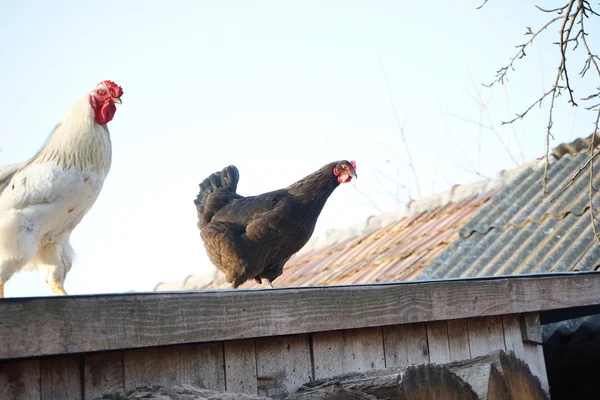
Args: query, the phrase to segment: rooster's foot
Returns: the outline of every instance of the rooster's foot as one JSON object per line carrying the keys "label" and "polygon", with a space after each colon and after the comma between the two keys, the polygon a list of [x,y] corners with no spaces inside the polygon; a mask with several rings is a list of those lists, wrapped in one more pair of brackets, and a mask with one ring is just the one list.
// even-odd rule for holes
{"label": "rooster's foot", "polygon": [[67,295],[67,293],[63,287],[61,283],[55,280],[49,280],[51,281],[47,281],[47,283],[55,294],[58,295]]}

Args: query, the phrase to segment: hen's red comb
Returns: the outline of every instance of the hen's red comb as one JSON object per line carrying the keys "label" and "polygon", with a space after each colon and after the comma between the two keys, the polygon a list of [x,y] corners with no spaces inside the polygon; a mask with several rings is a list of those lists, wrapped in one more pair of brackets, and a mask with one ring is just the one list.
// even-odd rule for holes
{"label": "hen's red comb", "polygon": [[111,94],[115,97],[119,98],[123,95],[123,91],[121,87],[115,83],[109,80],[104,80],[106,81],[100,82],[107,86]]}
{"label": "hen's red comb", "polygon": [[351,160],[350,162],[354,170],[356,170],[356,162],[355,160]]}

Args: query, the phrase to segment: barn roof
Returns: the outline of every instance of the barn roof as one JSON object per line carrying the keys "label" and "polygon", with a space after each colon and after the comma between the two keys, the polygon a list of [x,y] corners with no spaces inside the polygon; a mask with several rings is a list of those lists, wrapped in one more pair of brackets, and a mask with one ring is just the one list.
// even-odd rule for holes
{"label": "barn roof", "polygon": [[[550,165],[548,173],[548,195],[542,199],[540,182],[543,176],[543,168],[528,167],[513,181],[491,198],[459,231],[457,237],[438,258],[429,264],[417,279],[441,279],[463,277],[596,270],[600,265],[600,243],[594,237],[591,224],[589,191],[590,173],[589,168],[584,169],[574,184],[552,202],[550,201],[559,191],[567,186],[571,178],[589,159],[589,152],[575,154],[566,153]],[[600,167],[594,169],[594,187],[600,187]],[[593,198],[593,207],[597,214],[600,205],[600,195],[596,192]]]}

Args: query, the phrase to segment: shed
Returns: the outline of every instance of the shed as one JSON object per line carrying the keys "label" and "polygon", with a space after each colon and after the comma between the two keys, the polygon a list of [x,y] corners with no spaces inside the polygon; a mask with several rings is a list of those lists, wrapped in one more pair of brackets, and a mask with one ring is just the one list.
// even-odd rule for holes
{"label": "shed", "polygon": [[600,302],[600,272],[507,277],[315,287],[121,294],[30,298],[8,298],[0,302],[0,400],[90,399],[107,392],[151,385],[189,384],[205,388],[281,398],[308,382],[345,373],[425,363],[439,363],[468,359],[498,350],[511,350],[525,362],[547,391],[548,384],[541,342],[540,323],[596,312]]}

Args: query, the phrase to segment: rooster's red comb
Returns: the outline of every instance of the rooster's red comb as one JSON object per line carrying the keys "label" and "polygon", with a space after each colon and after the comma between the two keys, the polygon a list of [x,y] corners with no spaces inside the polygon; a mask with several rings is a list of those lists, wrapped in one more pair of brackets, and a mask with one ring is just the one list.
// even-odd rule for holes
{"label": "rooster's red comb", "polygon": [[119,98],[123,95],[123,91],[121,87],[112,81],[108,80],[104,80],[106,81],[100,82],[100,84],[105,84],[108,88],[112,96]]}

